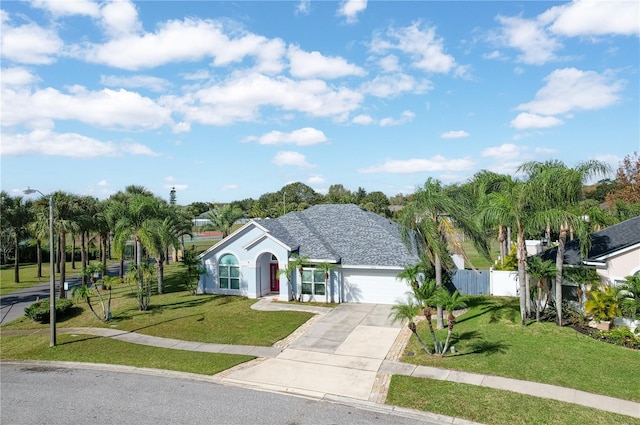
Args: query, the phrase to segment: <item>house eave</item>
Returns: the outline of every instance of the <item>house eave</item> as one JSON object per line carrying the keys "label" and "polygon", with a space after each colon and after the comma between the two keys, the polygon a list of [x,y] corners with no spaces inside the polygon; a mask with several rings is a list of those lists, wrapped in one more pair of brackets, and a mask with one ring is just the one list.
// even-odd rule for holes
{"label": "house eave", "polygon": [[611,257],[621,255],[630,251],[640,248],[640,243],[636,243],[620,249],[613,251],[607,253],[596,257],[592,257],[586,260],[585,263],[590,262],[604,262]]}

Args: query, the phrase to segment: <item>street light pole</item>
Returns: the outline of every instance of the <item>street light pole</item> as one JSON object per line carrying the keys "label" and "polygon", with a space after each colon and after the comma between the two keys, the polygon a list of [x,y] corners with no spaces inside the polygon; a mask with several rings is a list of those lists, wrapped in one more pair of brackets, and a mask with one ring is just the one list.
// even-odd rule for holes
{"label": "street light pole", "polygon": [[[54,232],[53,209],[53,193],[48,196],[49,200],[49,240],[50,262],[50,339],[50,347],[56,346],[56,317],[55,300],[56,296],[55,291],[55,272],[54,261],[55,257],[54,252]],[[26,194],[38,193],[45,197],[47,196],[38,190],[32,189],[28,187],[24,192]]]}

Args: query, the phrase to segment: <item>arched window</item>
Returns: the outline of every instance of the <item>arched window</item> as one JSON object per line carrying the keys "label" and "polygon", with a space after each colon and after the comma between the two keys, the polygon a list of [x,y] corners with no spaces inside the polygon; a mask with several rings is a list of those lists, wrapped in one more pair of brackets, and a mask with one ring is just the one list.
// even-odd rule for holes
{"label": "arched window", "polygon": [[238,290],[240,285],[239,273],[239,264],[237,258],[231,254],[225,254],[220,258],[218,268],[219,266],[219,287],[222,289],[231,289]]}

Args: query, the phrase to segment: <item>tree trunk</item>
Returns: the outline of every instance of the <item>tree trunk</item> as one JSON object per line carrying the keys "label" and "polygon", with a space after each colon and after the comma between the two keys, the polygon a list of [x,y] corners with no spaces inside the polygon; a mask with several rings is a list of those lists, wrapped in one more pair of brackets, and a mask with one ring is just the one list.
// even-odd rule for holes
{"label": "tree trunk", "polygon": [[501,265],[504,265],[504,259],[507,254],[505,250],[505,240],[504,227],[501,223],[499,226],[498,238],[500,251],[500,255]]}
{"label": "tree trunk", "polygon": [[442,357],[445,355],[449,348],[450,340],[450,336],[451,338],[453,328],[455,324],[455,318],[451,315],[450,314],[449,320],[447,336],[446,338],[444,347],[440,355]]}
{"label": "tree trunk", "polygon": [[16,283],[20,283],[19,268],[19,237],[17,231],[14,237],[14,282]]}
{"label": "tree trunk", "polygon": [[[436,252],[435,256],[434,261],[436,284],[438,286],[442,286],[442,267],[440,257]],[[436,322],[436,329],[443,329],[444,325],[443,310],[442,305],[437,305]]]}
{"label": "tree trunk", "polygon": [[40,238],[37,238],[36,241],[37,264],[37,275],[38,279],[42,278],[42,242]]}
{"label": "tree trunk", "polygon": [[426,320],[429,327],[430,333],[431,334],[434,346],[434,352],[437,353],[439,352],[438,347],[437,339],[435,333],[432,322],[432,318],[431,307],[426,307],[423,311]]}
{"label": "tree trunk", "polygon": [[57,241],[56,266],[57,270],[56,271],[59,275],[61,267],[61,262],[62,258],[65,253],[66,249],[66,246],[64,252],[61,248],[61,243],[60,236]]}
{"label": "tree trunk", "polygon": [[542,281],[538,279],[537,288],[537,293],[536,314],[536,321],[540,323],[540,316],[542,292]]}
{"label": "tree trunk", "polygon": [[[87,261],[85,245],[86,242],[85,231],[81,232],[81,258],[82,270],[86,269],[87,265]],[[83,273],[82,278],[82,283],[85,284],[86,282],[86,278],[87,278]]]}
{"label": "tree trunk", "polygon": [[525,269],[525,275],[526,289],[525,287],[526,295],[526,301],[525,299],[526,305],[526,309],[527,317],[531,317],[532,313],[531,308],[531,291],[529,277],[527,273],[526,272],[526,267]]}
{"label": "tree trunk", "polygon": [[60,270],[59,274],[60,276],[60,280],[59,299],[66,299],[66,292],[64,287],[64,283],[66,279],[66,232],[61,232],[59,236],[59,241],[62,247],[61,252]]}
{"label": "tree trunk", "polygon": [[561,226],[557,249],[556,264],[556,271],[555,282],[556,286],[555,291],[555,299],[557,319],[557,325],[561,327],[563,323],[562,318],[562,278],[564,258],[565,246],[567,234],[566,226]]}
{"label": "tree trunk", "polygon": [[157,264],[157,293],[162,295],[163,291],[163,280],[164,264],[164,260],[161,256],[156,258]]}
{"label": "tree trunk", "polygon": [[107,241],[104,235],[104,234],[100,236],[101,254],[101,260],[103,267],[104,270],[107,270]]}
{"label": "tree trunk", "polygon": [[428,347],[420,337],[417,332],[417,330],[416,326],[414,322],[410,322],[408,326],[424,350],[430,355],[432,354]]}
{"label": "tree trunk", "polygon": [[521,320],[522,326],[526,325],[526,284],[525,280],[526,248],[523,231],[520,224],[518,226],[518,241],[517,246],[518,256],[518,274],[519,292]]}
{"label": "tree trunk", "polygon": [[123,256],[120,260],[119,273],[119,278],[121,283],[124,277],[124,258]]}
{"label": "tree trunk", "polygon": [[71,266],[72,270],[75,270],[76,268],[75,260],[76,242],[76,236],[73,232],[71,235],[72,236],[72,240],[71,259]]}

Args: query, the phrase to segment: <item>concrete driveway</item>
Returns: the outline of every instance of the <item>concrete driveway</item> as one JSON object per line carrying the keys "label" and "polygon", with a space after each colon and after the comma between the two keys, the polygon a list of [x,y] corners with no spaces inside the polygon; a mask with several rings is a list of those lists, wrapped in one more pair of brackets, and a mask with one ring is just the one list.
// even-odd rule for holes
{"label": "concrete driveway", "polygon": [[391,305],[369,304],[342,304],[323,316],[319,320],[285,348],[277,357],[253,363],[250,367],[233,371],[222,379],[249,386],[253,385],[322,398],[327,394],[361,400],[369,400],[376,382],[376,376],[383,361],[396,340],[401,328],[400,324],[392,324],[388,317],[391,309]]}

